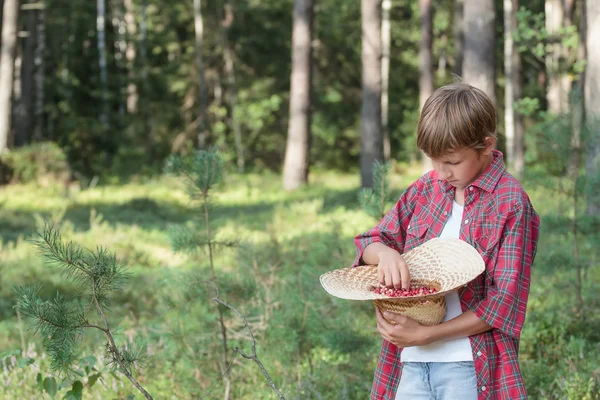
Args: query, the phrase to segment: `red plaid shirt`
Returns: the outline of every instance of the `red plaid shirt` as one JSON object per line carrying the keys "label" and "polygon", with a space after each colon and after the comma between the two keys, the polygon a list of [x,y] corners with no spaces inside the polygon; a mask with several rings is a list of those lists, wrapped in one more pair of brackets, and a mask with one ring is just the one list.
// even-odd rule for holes
{"label": "red plaid shirt", "polygon": [[[459,237],[474,246],[481,253],[486,265],[486,271],[459,292],[462,310],[471,310],[494,329],[470,337],[478,386],[478,400],[497,399],[515,400],[527,397],[518,362],[519,337],[524,322],[530,281],[530,270],[536,251],[539,227],[539,218],[522,186],[505,169],[501,152],[493,151],[494,162],[465,191],[465,205]],[[439,177],[435,171],[431,171],[409,186],[401,196],[397,203],[375,227],[356,237],[357,256],[353,266],[364,264],[361,257],[366,246],[373,242],[380,242],[402,253],[440,235],[452,209],[454,189],[449,183]],[[394,400],[402,369],[400,348],[384,340],[371,391],[371,400]]]}

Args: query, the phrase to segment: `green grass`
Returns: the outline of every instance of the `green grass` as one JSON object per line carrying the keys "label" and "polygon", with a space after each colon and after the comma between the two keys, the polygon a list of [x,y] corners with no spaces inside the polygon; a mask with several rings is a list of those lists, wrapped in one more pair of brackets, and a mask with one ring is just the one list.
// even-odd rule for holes
{"label": "green grass", "polygon": [[[132,278],[124,291],[116,294],[109,318],[121,345],[138,336],[148,341],[150,358],[138,378],[155,399],[222,399],[223,388],[218,365],[221,355],[214,292],[202,282],[210,275],[206,253],[182,254],[172,252],[168,233],[169,225],[186,223],[202,218],[195,206],[188,199],[181,183],[170,177],[73,192],[66,198],[63,187],[5,186],[0,193],[0,353],[18,349],[20,354],[3,357],[3,369],[0,373],[0,398],[40,399],[36,381],[37,374],[50,375],[39,340],[15,314],[13,286],[36,282],[42,285],[41,295],[49,299],[57,289],[69,296],[77,296],[76,288],[56,270],[46,266],[28,241],[41,218],[59,221],[64,238],[94,249],[98,245],[107,246],[128,265]],[[282,192],[278,175],[229,176],[213,196],[212,221],[218,239],[237,239],[245,245],[238,251],[222,248],[215,259],[221,297],[247,316],[258,342],[257,353],[287,399],[367,399],[380,344],[371,304],[334,299],[322,290],[317,279],[322,272],[350,265],[355,255],[353,237],[376,223],[357,206],[358,176],[324,172],[313,175],[310,187],[291,193]],[[521,363],[531,398],[597,399],[600,370],[600,316],[597,296],[600,268],[597,257],[598,226],[590,223],[578,246],[586,268],[583,293],[587,308],[575,313],[574,268],[568,208],[559,214],[556,196],[543,188],[527,186],[536,210],[542,215],[542,233],[533,273],[528,315],[521,343]],[[91,330],[82,337],[82,357],[95,354],[102,377],[93,388],[84,387],[84,398],[142,398],[121,375],[110,375],[103,364],[103,338]],[[236,356],[232,368],[232,399],[276,399],[255,363]],[[239,346],[249,353],[251,347],[240,320],[231,312],[225,311],[231,347]],[[418,169],[398,169],[391,180],[395,198],[418,175]],[[34,358],[34,364],[20,367],[19,360]]]}

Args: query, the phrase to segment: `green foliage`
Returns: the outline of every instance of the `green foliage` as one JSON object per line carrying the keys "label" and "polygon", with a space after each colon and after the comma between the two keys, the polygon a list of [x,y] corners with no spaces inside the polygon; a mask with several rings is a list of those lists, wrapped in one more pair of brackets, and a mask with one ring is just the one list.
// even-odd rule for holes
{"label": "green foliage", "polygon": [[222,180],[223,168],[223,161],[217,150],[213,148],[207,151],[203,150],[195,152],[191,157],[183,157],[176,155],[171,156],[167,161],[165,171],[169,173],[185,177],[188,183],[191,197],[195,199],[207,197],[210,189]]}
{"label": "green foliage", "polygon": [[78,342],[82,332],[82,327],[87,324],[84,313],[75,305],[67,301],[58,293],[52,301],[43,301],[38,297],[39,288],[30,286],[15,288],[19,311],[25,316],[30,318],[34,321],[33,330],[43,338],[44,347],[52,359],[51,368],[56,371],[68,376],[72,374],[73,365],[77,357],[76,351]]}
{"label": "green foliage", "polygon": [[4,164],[10,171],[11,181],[23,183],[36,182],[43,183],[48,180],[65,180],[69,178],[70,171],[65,153],[56,143],[50,142],[44,142],[22,147],[5,153],[0,156],[0,164]]}
{"label": "green foliage", "polygon": [[366,213],[379,221],[384,216],[387,211],[387,204],[390,199],[388,176],[392,165],[390,161],[386,162],[381,162],[376,160],[373,165],[373,188],[366,188],[362,189],[359,195],[359,203]]}
{"label": "green foliage", "polygon": [[[560,27],[557,33],[551,35],[546,29],[544,12],[537,13],[523,6],[516,12],[517,20],[517,28],[514,33],[514,39],[518,49],[522,53],[531,54],[542,62],[546,56],[552,54],[556,51],[560,51],[560,61],[557,71],[551,71],[552,74],[567,73],[580,74],[584,71],[585,62],[578,59],[577,50],[581,45],[581,41],[577,29],[577,25],[564,26]],[[556,44],[560,46],[552,46]]]}
{"label": "green foliage", "polygon": [[[248,243],[237,252],[215,252],[215,263],[220,295],[247,317],[257,340],[257,353],[287,399],[367,398],[382,340],[374,332],[373,307],[366,304],[335,299],[322,290],[317,279],[325,271],[350,265],[356,255],[352,237],[374,224],[358,203],[359,176],[329,171],[314,173],[312,185],[296,193],[283,192],[274,174],[223,175],[223,186],[210,216],[218,241],[238,235]],[[177,179],[167,178],[100,187],[75,193],[61,222],[62,237],[91,249],[104,242],[119,255],[128,255],[128,271],[133,277],[123,289],[113,295],[110,319],[120,324],[114,336],[121,349],[143,336],[150,344],[143,371],[144,385],[158,399],[191,398],[222,397],[223,384],[217,363],[222,362],[222,345],[214,332],[218,322],[213,302],[214,288],[204,282],[210,274],[204,254],[174,253],[170,247],[168,225],[185,223],[198,213]],[[543,174],[523,183],[542,219],[540,241],[532,275],[527,318],[522,335],[519,357],[530,399],[597,399],[600,329],[598,295],[600,276],[597,251],[599,221],[580,215],[579,247],[583,269],[585,310],[575,311],[575,279],[570,215],[559,216],[558,203],[568,203],[567,195],[555,192],[557,177]],[[11,185],[0,192],[4,213],[0,213],[1,264],[0,314],[0,398],[15,399],[42,398],[37,376],[50,377],[50,360],[42,351],[42,337],[24,334],[25,346],[34,350],[22,351],[19,322],[13,308],[17,295],[9,289],[33,281],[42,284],[39,296],[52,299],[58,289],[67,298],[76,298],[80,292],[53,269],[43,267],[41,258],[26,241],[13,238],[29,237],[35,228],[33,212],[46,216],[61,211],[65,204],[61,192],[31,186]],[[136,390],[110,371],[100,336],[87,331],[79,340],[80,354],[96,358],[83,357],[78,360],[76,379],[56,382],[56,398],[63,398],[77,380],[84,384],[84,398],[127,399]],[[256,366],[237,357],[231,370],[232,398],[246,400],[276,398]],[[238,317],[223,309],[231,346],[250,351],[251,344]],[[389,191],[399,192],[420,175],[421,165],[414,165],[399,174],[389,174]]]}
{"label": "green foliage", "polygon": [[[123,268],[118,262],[115,255],[100,247],[94,252],[83,248],[73,242],[63,243],[59,230],[50,224],[45,224],[43,228],[37,231],[37,237],[32,240],[52,266],[61,268],[64,275],[78,286],[79,293],[84,293],[87,304],[77,301],[67,301],[58,291],[53,301],[43,301],[38,294],[40,289],[31,285],[14,288],[18,310],[25,316],[33,320],[34,331],[40,336],[45,350],[50,356],[52,370],[70,379],[84,374],[79,368],[84,368],[88,376],[96,361],[95,357],[86,357],[77,364],[77,351],[84,328],[93,328],[101,331],[107,336],[106,358],[113,369],[117,369],[127,375],[130,380],[133,371],[138,369],[145,356],[145,344],[138,339],[134,344],[117,349],[105,315],[111,305],[109,296],[122,289],[127,278]],[[75,381],[70,391],[66,393],[66,399],[81,399],[83,387],[80,381]],[[86,314],[93,309],[102,317],[104,328],[89,322]],[[99,376],[90,378],[94,383]]]}

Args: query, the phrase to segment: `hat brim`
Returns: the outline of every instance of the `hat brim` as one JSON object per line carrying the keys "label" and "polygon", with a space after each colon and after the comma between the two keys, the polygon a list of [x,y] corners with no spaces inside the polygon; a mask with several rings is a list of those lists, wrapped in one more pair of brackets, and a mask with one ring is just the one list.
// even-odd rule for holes
{"label": "hat brim", "polygon": [[322,286],[330,294],[339,298],[353,300],[378,300],[383,299],[399,301],[404,301],[425,298],[433,298],[444,295],[465,285],[474,279],[485,270],[485,263],[481,256],[476,249],[466,242],[458,239],[444,239],[434,238],[402,255],[408,266],[412,286],[429,286],[437,288],[437,292],[433,294],[402,297],[393,297],[375,293],[373,289],[380,286],[377,276],[377,266],[368,265],[334,270],[321,275],[320,280]]}

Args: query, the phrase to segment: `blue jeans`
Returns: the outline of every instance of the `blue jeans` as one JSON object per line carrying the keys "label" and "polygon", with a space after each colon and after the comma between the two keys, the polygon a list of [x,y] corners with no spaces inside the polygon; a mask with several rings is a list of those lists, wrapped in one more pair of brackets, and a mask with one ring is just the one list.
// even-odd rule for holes
{"label": "blue jeans", "polygon": [[403,363],[403,368],[399,385],[396,395],[396,400],[477,400],[477,383],[473,361],[463,361],[461,362],[407,362]]}

